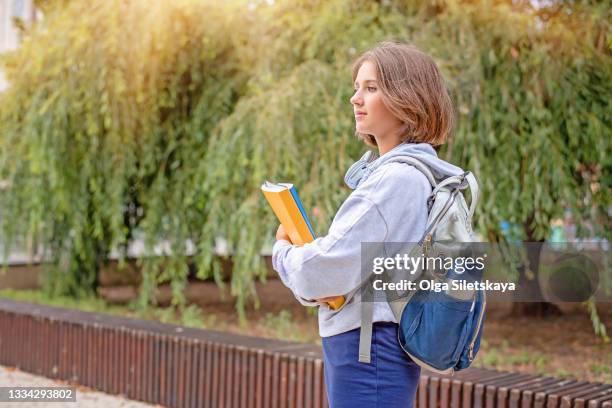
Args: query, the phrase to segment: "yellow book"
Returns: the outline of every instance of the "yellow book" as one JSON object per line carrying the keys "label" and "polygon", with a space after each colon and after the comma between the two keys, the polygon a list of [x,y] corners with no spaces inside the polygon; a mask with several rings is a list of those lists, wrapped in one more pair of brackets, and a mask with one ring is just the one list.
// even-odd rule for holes
{"label": "yellow book", "polygon": [[[292,243],[298,246],[302,246],[307,243],[311,242],[315,239],[315,235],[307,215],[302,205],[294,185],[289,183],[271,183],[267,181],[262,184],[261,189],[266,199],[280,222],[283,226],[290,238]],[[344,302],[345,297],[339,296],[326,302],[334,310],[338,309]]]}

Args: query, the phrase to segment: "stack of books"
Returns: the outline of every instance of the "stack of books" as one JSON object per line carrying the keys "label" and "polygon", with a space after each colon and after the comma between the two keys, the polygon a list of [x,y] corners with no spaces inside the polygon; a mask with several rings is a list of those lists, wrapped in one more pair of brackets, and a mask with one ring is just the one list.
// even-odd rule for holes
{"label": "stack of books", "polygon": [[[289,236],[292,243],[298,246],[302,246],[314,240],[315,236],[312,226],[299,198],[297,191],[294,185],[289,183],[272,183],[267,181],[262,184],[261,189],[266,199],[280,222],[283,226]],[[345,300],[344,296],[339,296],[332,299],[327,299],[326,303],[334,310],[338,309],[343,304]]]}

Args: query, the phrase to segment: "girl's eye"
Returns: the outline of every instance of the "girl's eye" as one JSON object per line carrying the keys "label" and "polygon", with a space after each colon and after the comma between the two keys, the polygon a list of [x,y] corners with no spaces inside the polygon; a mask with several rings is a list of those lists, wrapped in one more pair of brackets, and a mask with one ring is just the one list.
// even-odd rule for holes
{"label": "girl's eye", "polygon": [[[375,87],[367,87],[366,89],[371,92],[375,92],[377,88]],[[357,93],[358,89],[356,86],[354,89],[355,93],[356,91]]]}

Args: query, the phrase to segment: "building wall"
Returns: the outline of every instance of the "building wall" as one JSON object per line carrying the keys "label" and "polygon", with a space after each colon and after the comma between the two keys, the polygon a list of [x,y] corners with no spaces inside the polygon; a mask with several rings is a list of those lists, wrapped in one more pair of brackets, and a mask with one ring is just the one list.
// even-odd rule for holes
{"label": "building wall", "polygon": [[[17,48],[21,42],[20,33],[14,23],[15,18],[22,20],[27,26],[42,16],[35,11],[32,0],[0,0],[0,54]],[[4,275],[0,270],[0,288],[5,287],[12,287],[19,288],[28,287],[38,283],[38,279],[37,265],[31,267],[26,265],[18,272],[19,278],[14,279]],[[9,264],[15,264],[24,265],[32,261],[31,256],[27,255],[21,248],[13,250],[9,258]],[[0,92],[7,88],[8,84],[0,67]],[[0,189],[5,188],[4,181],[0,179]],[[4,251],[2,239],[0,235],[0,250]],[[11,284],[7,283],[10,279]]]}
{"label": "building wall", "polygon": [[[14,24],[14,19],[17,18],[21,20],[26,24],[31,24],[37,17],[32,0],[0,0],[0,53],[17,48],[20,42],[20,35],[18,30]],[[8,85],[1,70],[0,71],[0,91],[4,90]]]}

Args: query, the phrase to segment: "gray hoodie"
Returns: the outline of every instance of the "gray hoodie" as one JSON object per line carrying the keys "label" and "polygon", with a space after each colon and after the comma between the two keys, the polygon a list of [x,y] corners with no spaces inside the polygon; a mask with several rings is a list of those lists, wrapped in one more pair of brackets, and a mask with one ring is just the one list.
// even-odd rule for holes
{"label": "gray hoodie", "polygon": [[[306,300],[347,294],[359,286],[362,280],[361,271],[361,242],[417,242],[425,231],[427,219],[427,200],[432,191],[432,187],[425,176],[414,167],[404,163],[393,162],[399,157],[407,155],[419,159],[428,165],[435,177],[439,179],[464,173],[462,169],[440,159],[431,145],[424,143],[402,143],[380,157],[369,151],[346,172],[345,182],[353,191],[340,207],[332,222],[328,234],[298,248],[285,240],[278,240],[273,247],[272,264],[283,282],[303,305],[319,306],[319,332],[322,337],[332,336],[360,327],[360,297],[356,295],[338,311],[334,311],[324,304]],[[394,316],[386,302],[374,302],[373,321],[385,321],[396,322]]]}

